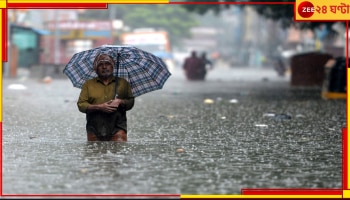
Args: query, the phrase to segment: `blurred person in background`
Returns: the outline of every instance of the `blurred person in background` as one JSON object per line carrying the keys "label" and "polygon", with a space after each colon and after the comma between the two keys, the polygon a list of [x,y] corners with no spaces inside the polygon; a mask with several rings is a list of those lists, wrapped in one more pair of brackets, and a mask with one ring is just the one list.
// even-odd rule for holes
{"label": "blurred person in background", "polygon": [[193,50],[192,52],[191,50],[191,56],[186,58],[185,59],[183,66],[187,80],[204,80],[205,78],[206,72],[205,63],[202,59],[197,56],[197,52]]}
{"label": "blurred person in background", "polygon": [[202,52],[201,57],[201,58],[205,64],[205,67],[206,71],[211,70],[214,68],[213,62],[207,58],[207,56],[206,52]]}
{"label": "blurred person in background", "polygon": [[287,70],[285,64],[283,62],[282,58],[278,57],[278,59],[277,57],[274,63],[274,68],[277,72],[279,76],[284,77]]}

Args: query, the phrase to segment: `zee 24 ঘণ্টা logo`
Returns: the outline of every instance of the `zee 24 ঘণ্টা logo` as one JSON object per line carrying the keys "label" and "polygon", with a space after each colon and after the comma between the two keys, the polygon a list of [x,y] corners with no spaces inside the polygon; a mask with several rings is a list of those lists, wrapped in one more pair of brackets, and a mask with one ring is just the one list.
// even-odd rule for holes
{"label": "zee 24 \u0998\u09a3\u09cd\u099f\u09be logo", "polygon": [[[338,0],[334,0],[330,1],[317,1],[316,6],[312,3],[308,1],[304,1],[299,4],[297,8],[297,11],[300,17],[305,18],[307,18],[313,20],[323,20],[327,19],[338,20],[347,20],[349,19],[350,9],[350,5],[347,3],[342,2]],[[319,3],[321,3],[321,5],[317,5]],[[310,18],[312,17],[313,19]]]}
{"label": "zee 24 \u0998\u09a3\u09cd\u099f\u09be logo", "polygon": [[311,2],[305,1],[301,3],[300,3],[298,7],[298,12],[301,17],[305,18],[309,18],[314,14],[315,10],[314,6]]}

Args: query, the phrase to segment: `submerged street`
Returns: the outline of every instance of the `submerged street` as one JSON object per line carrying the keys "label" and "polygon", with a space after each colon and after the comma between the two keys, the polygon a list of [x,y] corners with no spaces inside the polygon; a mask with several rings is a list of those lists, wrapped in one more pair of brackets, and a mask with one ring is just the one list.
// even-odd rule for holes
{"label": "submerged street", "polygon": [[342,188],[342,130],[346,125],[346,101],[342,99],[334,100],[325,100],[321,98],[321,89],[316,87],[298,88],[290,86],[289,76],[279,78],[272,68],[234,68],[219,66],[208,73],[206,81],[190,82],[186,80],[181,69],[175,68],[163,89],[136,98],[134,108],[128,112],[128,143],[100,142],[87,142],[85,130],[85,114],[79,112],[76,103],[80,89],[74,88],[68,79],[54,79],[49,83],[43,83],[41,79],[29,78],[3,79],[3,128],[2,132],[3,144],[3,194],[241,194],[241,189],[250,188]]}

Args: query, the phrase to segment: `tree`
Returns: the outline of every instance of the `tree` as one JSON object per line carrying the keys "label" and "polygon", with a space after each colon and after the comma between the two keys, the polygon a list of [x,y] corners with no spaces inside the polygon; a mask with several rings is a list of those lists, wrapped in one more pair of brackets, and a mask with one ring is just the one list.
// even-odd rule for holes
{"label": "tree", "polygon": [[[245,6],[252,6],[256,10],[258,14],[262,16],[276,21],[280,21],[282,28],[286,28],[292,25],[296,26],[301,29],[309,29],[314,30],[320,26],[321,24],[325,24],[328,30],[332,33],[334,33],[331,27],[335,22],[294,22],[294,0],[277,0],[259,1],[259,2],[252,0],[248,0],[246,4],[242,3],[242,1],[238,0],[207,0],[208,4],[183,4],[183,7],[188,11],[197,13],[202,15],[210,10],[211,10],[218,14],[222,9],[229,8],[232,3],[235,2],[242,8]],[[258,4],[265,2],[276,2],[276,4]],[[227,4],[214,4],[219,2],[227,2]],[[186,2],[194,2],[191,0],[183,0]],[[257,4],[249,4],[249,2],[257,2]]]}

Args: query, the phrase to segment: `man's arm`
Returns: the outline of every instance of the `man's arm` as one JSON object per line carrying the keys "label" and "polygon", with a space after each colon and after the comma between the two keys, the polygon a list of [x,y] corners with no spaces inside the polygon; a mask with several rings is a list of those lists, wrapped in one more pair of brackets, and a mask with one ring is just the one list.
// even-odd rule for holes
{"label": "man's arm", "polygon": [[87,107],[86,112],[87,113],[93,112],[96,111],[103,111],[101,112],[111,113],[117,110],[118,106],[112,105],[111,103],[107,102],[106,103],[98,104],[95,105],[91,104]]}
{"label": "man's arm", "polygon": [[85,113],[87,112],[87,109],[90,104],[88,101],[88,88],[86,84],[83,84],[82,88],[80,92],[79,98],[77,102],[77,105],[80,112]]}
{"label": "man's arm", "polygon": [[99,104],[93,104],[89,103],[88,87],[85,83],[82,87],[77,104],[79,111],[83,113],[87,113],[96,111],[100,111],[110,113],[116,111],[119,104],[117,105],[112,104],[109,102],[107,102]]}
{"label": "man's arm", "polygon": [[122,92],[120,93],[118,98],[113,100],[109,101],[110,104],[117,107],[122,106],[127,110],[131,110],[133,108],[134,104],[134,99],[135,99],[132,93],[131,87],[129,83],[125,80],[123,78],[121,82],[120,80],[120,84],[122,88]]}

